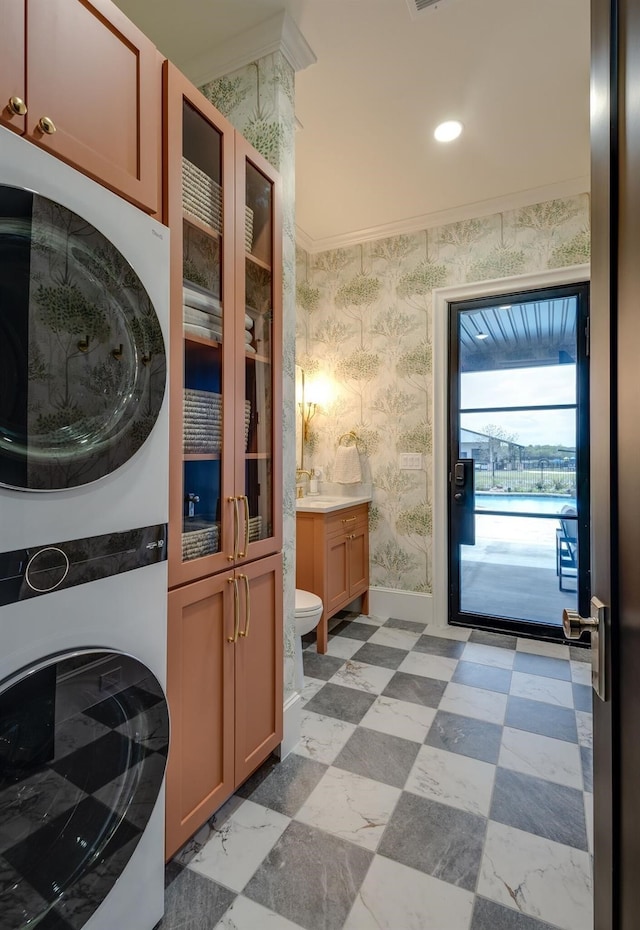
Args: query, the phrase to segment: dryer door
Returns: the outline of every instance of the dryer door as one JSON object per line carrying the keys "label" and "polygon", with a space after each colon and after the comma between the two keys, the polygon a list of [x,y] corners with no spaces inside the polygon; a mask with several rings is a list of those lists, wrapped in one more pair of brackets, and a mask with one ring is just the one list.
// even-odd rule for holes
{"label": "dryer door", "polygon": [[82,217],[58,203],[28,190],[0,184],[0,484],[13,488],[40,491],[71,488],[92,482],[114,471],[136,452],[152,430],[162,404],[166,378],[165,348],[160,325],[148,294],[128,261],[102,233]]}
{"label": "dryer door", "polygon": [[26,668],[0,684],[0,927],[15,930],[36,926],[80,930],[101,904],[128,863],[149,820],[162,785],[168,746],[168,710],[160,684],[144,665],[128,656],[105,651],[80,651],[47,660],[36,667]]}

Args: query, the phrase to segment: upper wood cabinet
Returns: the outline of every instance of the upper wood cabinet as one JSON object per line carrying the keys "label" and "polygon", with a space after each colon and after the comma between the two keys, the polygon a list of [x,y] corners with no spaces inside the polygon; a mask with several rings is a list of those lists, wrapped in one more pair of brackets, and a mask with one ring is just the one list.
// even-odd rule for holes
{"label": "upper wood cabinet", "polygon": [[165,65],[165,221],[171,229],[171,405],[169,584],[171,588],[279,551],[282,539],[281,465],[281,304],[282,300],[280,182],[275,170],[236,132],[229,122],[167,61]]}
{"label": "upper wood cabinet", "polygon": [[[0,0],[0,121],[152,214],[158,207],[158,153],[161,143],[161,60],[153,44],[108,0]],[[20,115],[20,100],[26,108],[26,115]]]}

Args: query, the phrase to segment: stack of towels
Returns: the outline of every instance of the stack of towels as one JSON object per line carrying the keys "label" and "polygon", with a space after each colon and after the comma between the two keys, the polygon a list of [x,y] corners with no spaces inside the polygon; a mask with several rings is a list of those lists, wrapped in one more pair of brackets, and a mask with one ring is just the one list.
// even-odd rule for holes
{"label": "stack of towels", "polygon": [[[212,392],[195,389],[184,388],[184,399],[183,438],[184,454],[207,454],[220,452],[222,445],[222,395]],[[245,403],[244,438],[245,451],[248,445],[251,414],[251,401],[246,398]]]}
{"label": "stack of towels", "polygon": [[222,232],[222,190],[220,185],[195,165],[183,157],[182,162],[183,202],[184,209],[218,232]]}
{"label": "stack of towels", "polygon": [[[185,332],[219,342],[223,341],[223,309],[220,300],[211,292],[184,279],[183,284],[183,315]],[[254,321],[250,315],[245,314],[244,325],[245,352],[255,353],[256,349],[252,344],[254,337]]]}

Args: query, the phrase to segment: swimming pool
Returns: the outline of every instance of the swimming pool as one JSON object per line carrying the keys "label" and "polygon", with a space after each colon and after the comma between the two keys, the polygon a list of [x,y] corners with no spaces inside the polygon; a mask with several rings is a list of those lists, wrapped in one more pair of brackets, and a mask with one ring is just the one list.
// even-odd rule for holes
{"label": "swimming pool", "polygon": [[565,505],[576,507],[576,497],[556,495],[541,495],[504,493],[500,494],[480,492],[475,493],[475,505],[476,511],[498,511],[502,513],[527,513],[560,515]]}

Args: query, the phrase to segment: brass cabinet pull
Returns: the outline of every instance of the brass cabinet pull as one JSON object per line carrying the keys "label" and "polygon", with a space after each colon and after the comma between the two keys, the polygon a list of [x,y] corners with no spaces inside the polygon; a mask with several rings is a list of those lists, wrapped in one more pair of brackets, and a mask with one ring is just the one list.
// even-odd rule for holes
{"label": "brass cabinet pull", "polygon": [[236,578],[229,578],[228,583],[234,584],[234,636],[226,638],[228,643],[234,643],[237,641],[239,633],[239,624],[240,620],[239,609],[239,599],[238,582]]}
{"label": "brass cabinet pull", "polygon": [[357,516],[354,516],[349,518],[345,518],[341,520],[342,524],[345,524],[354,522],[358,519]]}
{"label": "brass cabinet pull", "polygon": [[23,116],[27,114],[27,107],[24,101],[20,97],[16,96],[10,96],[8,103],[9,110],[15,115],[19,116]]}
{"label": "brass cabinet pull", "polygon": [[243,551],[238,552],[238,557],[243,558],[247,555],[247,551],[249,538],[249,504],[247,495],[244,495],[237,500],[243,500],[244,504],[245,520],[245,527],[244,546]]}
{"label": "brass cabinet pull", "polygon": [[44,133],[48,135],[53,135],[56,131],[56,127],[53,121],[47,116],[42,116],[38,122],[38,126],[40,130]]}
{"label": "brass cabinet pull", "polygon": [[245,628],[243,632],[240,632],[240,637],[248,637],[251,617],[251,604],[249,578],[246,574],[240,574],[239,578],[243,579],[245,586]]}
{"label": "brass cabinet pull", "polygon": [[236,497],[230,496],[227,501],[234,504],[234,543],[233,554],[227,556],[227,560],[231,562],[235,561],[238,557],[239,537],[239,515]]}

